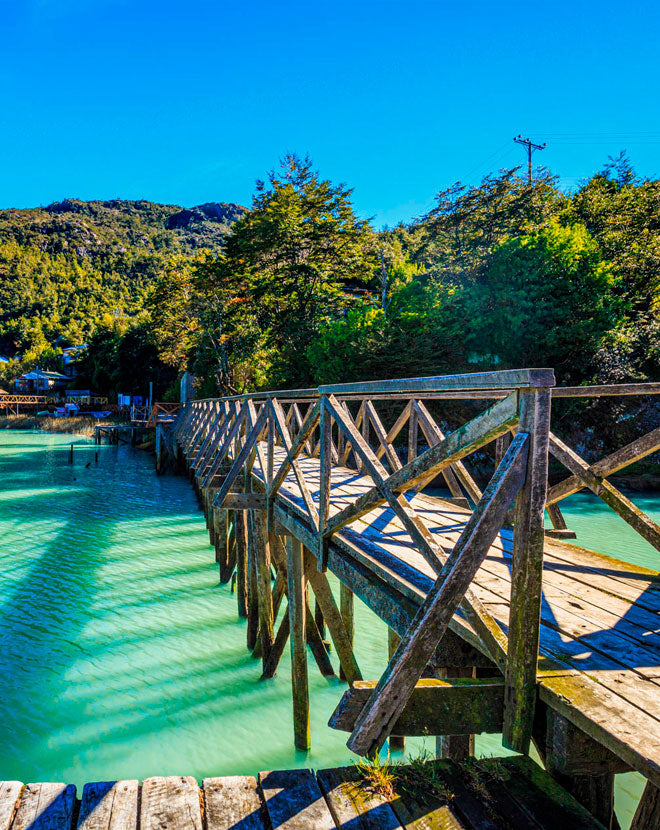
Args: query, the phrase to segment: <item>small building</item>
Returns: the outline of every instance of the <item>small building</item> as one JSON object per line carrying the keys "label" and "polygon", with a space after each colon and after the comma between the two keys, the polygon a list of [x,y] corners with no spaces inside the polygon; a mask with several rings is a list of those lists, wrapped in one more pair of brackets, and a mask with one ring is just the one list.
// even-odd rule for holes
{"label": "small building", "polygon": [[62,355],[61,357],[63,370],[64,374],[71,378],[75,377],[78,373],[76,364],[86,349],[88,344],[82,344],[77,346],[73,346],[62,349]]}
{"label": "small building", "polygon": [[66,386],[70,381],[70,377],[64,374],[57,372],[40,370],[39,368],[25,373],[18,377],[14,382],[14,388],[17,393],[30,394],[44,394],[48,392],[56,392],[64,390]]}

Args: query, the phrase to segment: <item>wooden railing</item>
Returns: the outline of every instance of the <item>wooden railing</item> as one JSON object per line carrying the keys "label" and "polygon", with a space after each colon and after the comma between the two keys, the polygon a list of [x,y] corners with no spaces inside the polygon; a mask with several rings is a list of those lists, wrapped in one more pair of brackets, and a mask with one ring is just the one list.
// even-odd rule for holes
{"label": "wooden railing", "polygon": [[[438,577],[393,655],[386,671],[358,716],[348,745],[359,754],[371,754],[381,746],[402,711],[456,611],[460,610],[473,629],[483,650],[505,676],[504,740],[512,749],[527,751],[532,730],[538,650],[544,540],[544,510],[548,511],[556,535],[570,535],[557,503],[578,490],[588,488],[660,551],[660,527],[608,481],[607,477],[660,448],[660,429],[655,429],[591,465],[551,431],[551,398],[563,398],[660,394],[660,384],[554,388],[553,370],[531,369],[467,375],[323,386],[316,389],[288,390],[190,402],[181,410],[173,428],[173,437],[188,461],[202,492],[210,492],[214,508],[263,512],[267,531],[291,533],[315,556],[319,572],[327,568],[330,543],[348,526],[382,505],[387,506]],[[508,637],[471,590],[471,582],[503,524],[513,524],[512,581]],[[460,538],[451,549],[440,545],[407,497],[420,490],[441,475],[455,502],[472,509]],[[492,404],[446,435],[432,411],[444,400],[465,401],[473,411],[481,401]],[[344,489],[333,504],[333,471],[350,467],[372,483],[351,500]],[[494,442],[495,472],[483,491],[464,462],[477,453],[483,469],[485,446]],[[570,476],[548,488],[548,451],[570,471]],[[295,512],[280,495],[285,482],[290,496],[292,477],[301,495]],[[262,643],[265,669],[273,642],[271,632]],[[341,660],[347,677],[351,675],[350,659]]]}
{"label": "wooden railing", "polygon": [[19,415],[21,406],[33,409],[46,404],[46,397],[43,395],[17,394],[8,394],[4,395],[0,395],[0,409],[4,408],[5,415],[13,414],[14,415]]}
{"label": "wooden railing", "polygon": [[[212,503],[216,508],[264,508],[269,530],[277,523],[297,535],[316,556],[320,572],[327,568],[329,542],[343,528],[383,504],[389,506],[417,548],[437,574],[437,579],[360,717],[347,744],[359,754],[372,754],[385,740],[459,606],[478,635],[484,649],[505,674],[506,696],[504,735],[509,746],[526,752],[531,734],[538,649],[551,390],[554,383],[553,370],[535,369],[342,385],[192,402],[182,413],[175,427],[176,438],[203,489],[220,484]],[[469,586],[504,522],[515,498],[511,619],[507,638]],[[439,545],[405,495],[423,488],[441,473],[456,500],[469,497],[475,506],[456,545],[450,550]],[[439,397],[458,399],[492,397],[501,399],[446,436],[424,402]],[[330,513],[332,470],[347,465],[371,480],[372,486],[337,512]],[[498,440],[496,471],[483,493],[463,463],[463,459]],[[305,513],[304,522],[292,518],[278,500],[279,490],[292,471],[300,491]],[[318,477],[309,481],[301,463],[302,455],[318,458]],[[385,405],[401,410],[388,430],[378,411]],[[408,454],[404,464],[394,442],[406,426]],[[265,492],[250,494],[253,471]],[[418,431],[422,432],[429,446],[418,455]],[[516,434],[507,448],[501,440],[513,430]]]}
{"label": "wooden railing", "polygon": [[146,425],[148,427],[155,427],[160,422],[173,419],[181,408],[181,404],[177,402],[157,402],[153,404]]}

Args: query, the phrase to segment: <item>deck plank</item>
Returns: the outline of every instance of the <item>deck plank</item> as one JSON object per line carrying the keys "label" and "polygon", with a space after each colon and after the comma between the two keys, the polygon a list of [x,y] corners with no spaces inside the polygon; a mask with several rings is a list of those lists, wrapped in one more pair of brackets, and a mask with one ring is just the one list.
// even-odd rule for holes
{"label": "deck plank", "polygon": [[138,809],[138,794],[139,786],[137,780],[122,780],[113,782],[96,782],[86,784],[83,790],[79,817],[77,826],[78,830],[133,830],[137,829]]}
{"label": "deck plank", "polygon": [[26,785],[22,793],[14,819],[11,826],[11,830],[71,830],[73,822],[76,797],[76,786],[59,783],[34,783]]}
{"label": "deck plank", "polygon": [[400,830],[401,824],[386,798],[375,793],[367,792],[361,784],[363,779],[355,767],[343,767],[317,771],[317,781],[335,821],[337,828],[346,828],[346,830]]}
{"label": "deck plank", "polygon": [[295,770],[261,772],[258,777],[259,785],[265,799],[267,811],[273,827],[279,830],[335,830],[336,824],[312,772],[306,769],[293,769]]}
{"label": "deck plank", "polygon": [[0,830],[8,830],[12,822],[23,788],[22,782],[14,781],[2,781],[0,784]]}
{"label": "deck plank", "polygon": [[202,785],[204,795],[206,830],[239,830],[269,830],[270,826],[266,816],[263,802],[258,790],[256,778],[252,776],[227,776],[223,777],[205,778]]}
{"label": "deck plank", "polygon": [[200,792],[196,780],[190,776],[149,777],[143,781],[140,815],[140,830],[202,830],[202,821],[200,801]]}

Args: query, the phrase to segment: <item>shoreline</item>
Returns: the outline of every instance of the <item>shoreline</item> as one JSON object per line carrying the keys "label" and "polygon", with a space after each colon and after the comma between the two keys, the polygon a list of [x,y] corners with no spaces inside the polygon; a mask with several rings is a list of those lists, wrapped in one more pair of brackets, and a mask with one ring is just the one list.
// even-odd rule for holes
{"label": "shoreline", "polygon": [[91,417],[78,416],[63,418],[56,418],[45,416],[23,415],[12,415],[8,416],[0,416],[0,429],[8,430],[12,429],[19,430],[29,430],[34,429],[46,433],[80,434],[91,438],[94,434],[94,428],[99,421]]}

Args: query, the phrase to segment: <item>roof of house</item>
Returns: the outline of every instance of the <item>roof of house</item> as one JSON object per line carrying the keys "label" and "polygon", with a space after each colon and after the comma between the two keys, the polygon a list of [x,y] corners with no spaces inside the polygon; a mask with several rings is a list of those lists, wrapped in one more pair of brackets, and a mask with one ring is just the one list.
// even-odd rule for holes
{"label": "roof of house", "polygon": [[61,373],[52,371],[46,371],[37,369],[21,374],[19,379],[32,380],[46,379],[53,380],[63,380],[70,381],[69,377]]}

